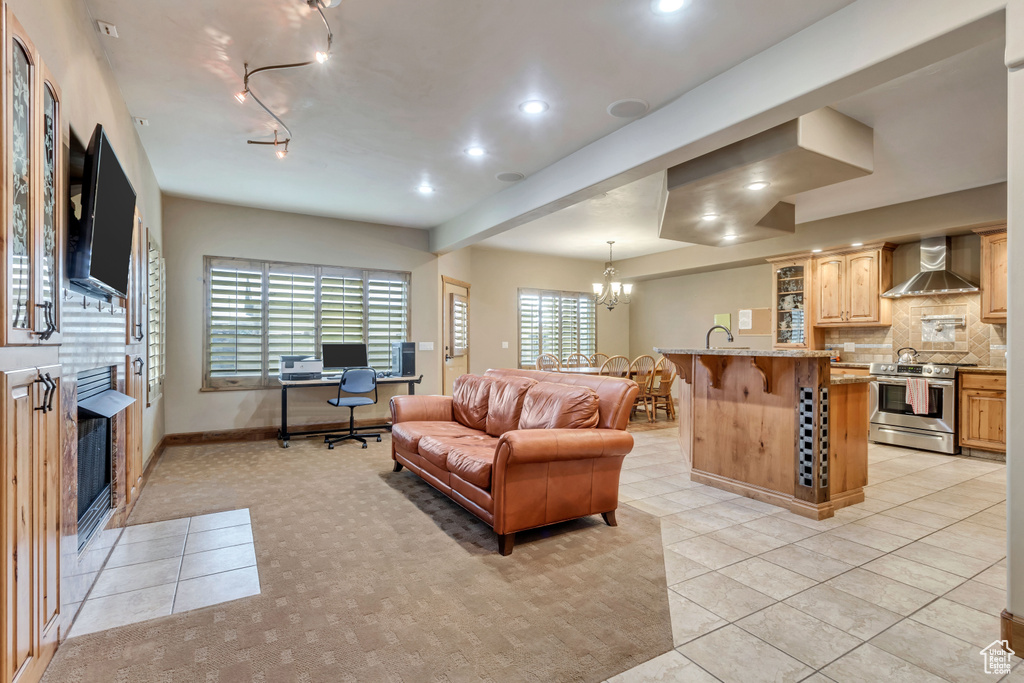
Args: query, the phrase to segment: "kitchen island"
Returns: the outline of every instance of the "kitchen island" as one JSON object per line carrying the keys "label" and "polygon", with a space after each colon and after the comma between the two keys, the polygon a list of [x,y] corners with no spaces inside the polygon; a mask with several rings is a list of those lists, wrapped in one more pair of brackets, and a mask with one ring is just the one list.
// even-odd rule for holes
{"label": "kitchen island", "polygon": [[864,501],[863,487],[867,484],[868,377],[836,374],[833,378],[827,351],[669,348],[655,348],[678,367],[680,379],[679,438],[685,458],[689,461],[691,480],[783,507],[814,520],[831,517],[836,509]]}

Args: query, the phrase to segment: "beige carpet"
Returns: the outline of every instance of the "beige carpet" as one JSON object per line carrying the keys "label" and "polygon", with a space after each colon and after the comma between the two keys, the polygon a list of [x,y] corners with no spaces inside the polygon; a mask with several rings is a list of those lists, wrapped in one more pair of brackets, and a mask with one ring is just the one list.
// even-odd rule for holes
{"label": "beige carpet", "polygon": [[489,528],[407,471],[392,473],[388,438],[364,451],[351,443],[330,451],[316,441],[295,440],[287,451],[271,442],[173,448],[164,453],[129,522],[135,524],[244,507],[250,508],[262,590],[259,596],[72,639],[62,644],[44,679],[47,683],[135,681],[178,683],[188,682],[485,681],[600,681],[673,648],[659,520],[624,505],[619,508],[619,527],[610,529],[597,517],[519,534],[514,554],[501,558]]}

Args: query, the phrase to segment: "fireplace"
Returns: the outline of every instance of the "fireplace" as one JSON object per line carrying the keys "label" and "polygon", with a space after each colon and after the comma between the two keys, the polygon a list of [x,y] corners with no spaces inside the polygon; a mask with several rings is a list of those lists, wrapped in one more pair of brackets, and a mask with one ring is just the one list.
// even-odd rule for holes
{"label": "fireplace", "polygon": [[77,393],[78,474],[77,481],[78,547],[80,552],[103,522],[113,506],[112,485],[112,465],[114,440],[113,420],[117,414],[135,400],[116,390],[116,367],[108,366],[84,371],[78,374]]}

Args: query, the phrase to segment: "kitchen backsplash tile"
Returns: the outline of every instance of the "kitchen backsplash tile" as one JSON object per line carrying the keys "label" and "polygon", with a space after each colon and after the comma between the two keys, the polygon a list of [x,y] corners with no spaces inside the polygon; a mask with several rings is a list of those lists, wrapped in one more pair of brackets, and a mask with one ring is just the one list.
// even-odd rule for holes
{"label": "kitchen backsplash tile", "polygon": [[[918,349],[922,362],[944,362],[973,363],[983,366],[1006,367],[1006,326],[980,322],[980,294],[957,294],[928,297],[911,297],[893,300],[893,326],[885,328],[826,329],[825,338],[826,349],[838,351],[845,362],[883,362],[892,360],[897,349],[909,346]],[[937,335],[926,333],[921,320],[921,316],[947,315],[964,317],[967,325],[954,327],[951,341],[925,341],[950,335],[950,330],[944,330]],[[855,343],[856,352],[843,351],[845,343]]]}

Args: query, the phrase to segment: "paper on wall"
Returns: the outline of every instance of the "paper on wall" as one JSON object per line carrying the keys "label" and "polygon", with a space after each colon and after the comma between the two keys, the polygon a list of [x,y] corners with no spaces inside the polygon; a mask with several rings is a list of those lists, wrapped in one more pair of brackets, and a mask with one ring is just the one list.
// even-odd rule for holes
{"label": "paper on wall", "polygon": [[741,309],[738,313],[738,330],[748,330],[752,329],[753,323],[753,313],[752,309]]}

